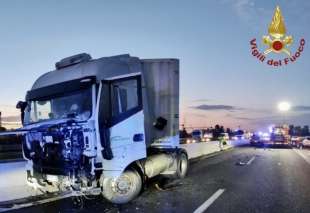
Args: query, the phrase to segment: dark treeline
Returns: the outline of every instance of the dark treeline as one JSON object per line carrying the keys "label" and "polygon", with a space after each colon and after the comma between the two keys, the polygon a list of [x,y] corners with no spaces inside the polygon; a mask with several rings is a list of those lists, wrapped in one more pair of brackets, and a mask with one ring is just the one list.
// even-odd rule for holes
{"label": "dark treeline", "polygon": [[292,136],[309,136],[310,134],[309,130],[309,126],[308,125],[302,126],[304,127],[291,125],[289,127],[289,134]]}
{"label": "dark treeline", "polygon": [[[244,132],[243,130],[239,130],[234,132],[231,128],[226,128],[225,130],[224,126],[218,125],[218,124],[213,127],[209,127],[209,128],[202,129],[203,133],[210,133],[212,134],[214,139],[218,139],[221,135],[223,133],[228,133],[229,137],[231,137],[235,135],[240,135],[244,134]],[[181,130],[180,131],[180,138],[187,138],[191,136],[189,132],[188,132],[184,126],[183,126]]]}

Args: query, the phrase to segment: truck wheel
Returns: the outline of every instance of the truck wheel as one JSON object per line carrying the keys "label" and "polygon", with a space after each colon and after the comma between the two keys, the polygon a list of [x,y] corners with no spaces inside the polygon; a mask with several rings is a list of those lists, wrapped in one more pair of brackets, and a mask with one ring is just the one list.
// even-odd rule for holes
{"label": "truck wheel", "polygon": [[142,188],[142,181],[141,177],[137,171],[133,169],[129,170],[127,170],[121,174],[121,176],[117,178],[104,178],[102,182],[103,191],[102,192],[103,196],[108,200],[113,203],[118,204],[123,204],[128,202],[135,198],[140,192]]}
{"label": "truck wheel", "polygon": [[176,174],[176,178],[178,178],[182,179],[186,176],[188,168],[188,158],[186,154],[182,152],[178,154],[178,158]]}

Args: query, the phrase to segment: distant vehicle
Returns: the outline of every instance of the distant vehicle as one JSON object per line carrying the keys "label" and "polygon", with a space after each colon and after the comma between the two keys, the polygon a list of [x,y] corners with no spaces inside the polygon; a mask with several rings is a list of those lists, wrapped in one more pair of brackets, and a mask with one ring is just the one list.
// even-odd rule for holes
{"label": "distant vehicle", "polygon": [[244,132],[245,131],[238,129],[240,130],[236,130],[233,134],[233,135],[232,139],[235,140],[244,140],[245,139]]}
{"label": "distant vehicle", "polygon": [[299,136],[292,136],[290,140],[292,146],[299,147],[300,143],[302,142],[303,138]]}
{"label": "distant vehicle", "polygon": [[261,143],[260,135],[259,137],[257,134],[253,134],[250,139],[250,144],[253,145],[257,145]]}
{"label": "distant vehicle", "polygon": [[253,134],[254,133],[248,132],[244,134],[245,138],[246,139],[250,140]]}
{"label": "distant vehicle", "polygon": [[242,135],[236,135],[231,138],[234,140],[243,140],[246,138]]}
{"label": "distant vehicle", "polygon": [[201,142],[202,140],[203,135],[203,131],[201,130],[195,129],[197,130],[193,130],[192,133],[192,139],[198,141],[196,142]]}
{"label": "distant vehicle", "polygon": [[244,140],[245,138],[243,134],[233,134],[235,135],[231,138],[234,140]]}
{"label": "distant vehicle", "polygon": [[190,137],[186,139],[186,144],[196,143],[199,142],[197,139]]}
{"label": "distant vehicle", "polygon": [[183,129],[179,131],[180,143],[181,144],[186,144],[188,139],[189,137],[190,139],[190,133],[189,135],[184,127]]}
{"label": "distant vehicle", "polygon": [[290,142],[289,138],[288,129],[286,126],[276,126],[272,128],[272,131],[270,135],[270,140],[269,144],[276,145],[282,145],[289,146],[291,145]]}
{"label": "distant vehicle", "polygon": [[263,133],[260,138],[260,141],[263,142],[269,142],[271,138],[270,136],[271,135],[267,133]]}
{"label": "distant vehicle", "polygon": [[197,141],[197,140],[192,138],[191,135],[188,135],[188,136],[180,138],[180,144],[187,144],[196,143]]}
{"label": "distant vehicle", "polygon": [[190,137],[186,137],[188,138],[180,138],[180,144],[188,144],[194,143],[198,142],[194,139]]}
{"label": "distant vehicle", "polygon": [[298,144],[298,147],[301,148],[310,147],[310,136],[306,136],[308,137],[305,137],[305,139],[303,139],[301,143]]}
{"label": "distant vehicle", "polygon": [[210,132],[205,132],[203,135],[202,140],[203,142],[207,142],[212,140],[213,136],[214,135]]}

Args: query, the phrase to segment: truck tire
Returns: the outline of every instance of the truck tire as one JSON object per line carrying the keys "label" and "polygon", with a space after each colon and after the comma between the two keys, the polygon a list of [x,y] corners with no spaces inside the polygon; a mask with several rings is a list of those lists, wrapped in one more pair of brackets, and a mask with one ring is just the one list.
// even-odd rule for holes
{"label": "truck tire", "polygon": [[177,166],[176,175],[175,173],[176,178],[182,179],[186,176],[188,168],[188,159],[187,155],[183,152],[180,152],[178,155]]}
{"label": "truck tire", "polygon": [[116,204],[122,204],[127,203],[135,198],[140,192],[142,188],[142,181],[141,177],[137,171],[133,169],[129,169],[122,173],[120,177],[116,178],[104,178],[101,182],[103,190],[102,191],[103,196],[109,201]]}

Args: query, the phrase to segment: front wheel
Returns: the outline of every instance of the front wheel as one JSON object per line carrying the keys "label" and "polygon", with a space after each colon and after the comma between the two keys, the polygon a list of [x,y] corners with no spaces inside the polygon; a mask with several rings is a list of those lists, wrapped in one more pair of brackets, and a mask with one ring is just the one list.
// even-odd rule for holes
{"label": "front wheel", "polygon": [[127,170],[121,174],[121,176],[117,178],[104,178],[101,182],[103,190],[102,193],[105,198],[111,202],[117,204],[123,204],[128,202],[134,199],[140,192],[142,188],[142,181],[141,177],[137,171],[133,169],[129,170]]}

